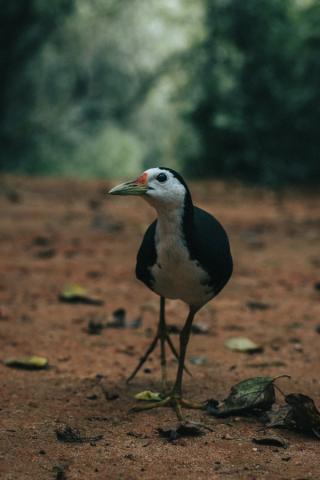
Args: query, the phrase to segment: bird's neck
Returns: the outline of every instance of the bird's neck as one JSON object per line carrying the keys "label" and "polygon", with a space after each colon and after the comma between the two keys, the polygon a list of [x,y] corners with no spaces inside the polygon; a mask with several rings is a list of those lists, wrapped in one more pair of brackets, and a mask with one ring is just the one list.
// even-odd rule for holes
{"label": "bird's neck", "polygon": [[157,226],[158,232],[161,237],[168,236],[183,236],[183,207],[177,208],[157,208],[158,218]]}
{"label": "bird's neck", "polygon": [[182,204],[178,206],[161,205],[155,206],[158,214],[157,231],[158,239],[170,238],[174,241],[178,241],[180,240],[189,247],[189,251],[192,251],[193,225],[193,205],[191,199],[186,198]]}

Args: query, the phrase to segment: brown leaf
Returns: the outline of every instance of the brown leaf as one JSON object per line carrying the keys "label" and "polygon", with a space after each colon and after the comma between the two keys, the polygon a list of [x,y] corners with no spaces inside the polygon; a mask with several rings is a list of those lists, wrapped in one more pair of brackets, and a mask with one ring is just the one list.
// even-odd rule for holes
{"label": "brown leaf", "polygon": [[310,397],[299,393],[291,394],[285,396],[286,405],[284,405],[274,411],[267,412],[267,419],[266,426],[271,427],[280,427],[307,433],[309,434],[313,434],[318,438],[320,438],[320,414],[313,401]]}
{"label": "brown leaf", "polygon": [[91,437],[83,436],[82,436],[78,430],[71,427],[67,425],[64,426],[59,428],[55,431],[57,439],[62,442],[69,443],[89,443],[98,441],[102,439],[104,435],[99,435]]}
{"label": "brown leaf", "polygon": [[255,443],[261,445],[273,446],[285,448],[288,448],[288,443],[281,437],[274,435],[263,435],[265,436],[261,436],[252,438],[253,443]]}
{"label": "brown leaf", "polygon": [[320,439],[320,413],[316,407],[313,400],[306,395],[298,393],[294,394],[285,395],[285,400],[287,404],[291,407],[294,421],[298,430],[304,431],[308,433],[313,433]]}
{"label": "brown leaf", "polygon": [[196,437],[203,436],[204,432],[197,426],[195,425],[181,424],[176,428],[168,429],[167,430],[160,428],[157,429],[158,434],[162,437],[167,439],[169,442],[173,442],[183,437]]}

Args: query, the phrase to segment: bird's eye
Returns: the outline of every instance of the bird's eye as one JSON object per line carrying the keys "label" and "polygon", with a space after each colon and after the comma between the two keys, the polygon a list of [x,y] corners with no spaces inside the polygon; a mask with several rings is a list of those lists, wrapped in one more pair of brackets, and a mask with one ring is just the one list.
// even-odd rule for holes
{"label": "bird's eye", "polygon": [[166,181],[167,179],[167,175],[164,173],[160,173],[156,178],[158,181],[162,183]]}

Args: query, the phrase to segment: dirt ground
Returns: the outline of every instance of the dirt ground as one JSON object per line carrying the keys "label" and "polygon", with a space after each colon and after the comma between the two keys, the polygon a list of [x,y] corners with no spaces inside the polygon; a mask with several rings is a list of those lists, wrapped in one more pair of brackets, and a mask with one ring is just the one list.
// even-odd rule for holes
{"label": "dirt ground", "polygon": [[[135,256],[144,231],[155,214],[140,198],[106,197],[107,183],[3,177],[0,183],[0,263],[1,267],[0,290],[0,360],[23,355],[37,354],[49,358],[49,368],[41,371],[18,370],[0,364],[0,478],[4,480],[47,479],[186,479],[320,479],[320,442],[314,438],[287,431],[277,431],[289,444],[288,449],[253,444],[252,438],[262,433],[262,424],[253,419],[236,417],[217,420],[203,412],[187,411],[187,417],[207,423],[213,430],[198,438],[184,438],[172,443],[160,437],[156,429],[176,426],[175,413],[168,408],[133,414],[127,411],[136,404],[134,394],[147,389],[160,391],[159,351],[157,351],[131,385],[127,386],[125,380],[150,341],[157,323],[158,297],[134,278]],[[319,347],[320,293],[315,287],[320,280],[320,222],[319,195],[288,192],[280,197],[271,192],[215,182],[190,183],[194,202],[212,213],[222,222],[229,234],[235,263],[235,270],[232,279],[222,293],[199,312],[196,322],[209,326],[209,333],[191,336],[187,363],[193,374],[192,378],[185,376],[185,397],[197,400],[225,398],[233,384],[250,377],[288,374],[293,378],[279,380],[278,385],[286,392],[301,392],[311,396],[320,408]],[[129,321],[142,317],[139,328],[105,328],[97,335],[88,334],[88,321],[107,322],[114,309],[125,307]],[[87,288],[91,296],[104,300],[103,306],[61,303],[58,299],[59,292],[69,283],[77,283]],[[251,355],[229,351],[223,343],[232,336],[246,336],[264,347],[263,352]],[[57,439],[56,430],[66,426],[77,429],[84,437],[103,437],[82,443],[63,443]],[[183,325],[187,307],[178,301],[169,301],[167,311],[168,324]],[[170,354],[169,365],[170,380],[174,380],[177,364]],[[191,357],[202,357],[203,365],[192,365]],[[176,345],[179,337],[173,334]]]}

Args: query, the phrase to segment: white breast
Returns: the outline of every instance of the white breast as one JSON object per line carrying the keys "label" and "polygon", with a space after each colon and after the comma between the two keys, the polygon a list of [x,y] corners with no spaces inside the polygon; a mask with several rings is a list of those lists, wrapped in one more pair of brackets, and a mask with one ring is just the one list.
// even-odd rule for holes
{"label": "white breast", "polygon": [[190,256],[183,237],[181,221],[177,224],[177,218],[181,219],[181,215],[178,215],[176,211],[174,215],[167,215],[163,218],[159,217],[156,230],[156,235],[155,239],[157,255],[157,263],[151,268],[151,272],[154,279],[153,289],[160,295],[172,299],[180,299],[189,305],[201,306],[209,301],[214,295],[213,291],[208,284],[209,277],[196,260],[191,260]]}

